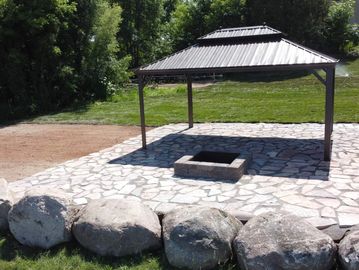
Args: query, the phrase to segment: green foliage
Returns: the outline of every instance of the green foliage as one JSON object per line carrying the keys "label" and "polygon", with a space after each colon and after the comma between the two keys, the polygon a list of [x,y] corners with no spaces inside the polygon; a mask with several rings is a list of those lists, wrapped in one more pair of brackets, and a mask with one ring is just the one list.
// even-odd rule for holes
{"label": "green foliage", "polygon": [[218,29],[219,27],[228,28],[235,27],[239,27],[244,25],[245,17],[245,0],[213,0],[211,4],[209,13],[206,15],[205,20],[208,30],[211,31]]}
{"label": "green foliage", "polygon": [[175,10],[177,6],[180,1],[181,0],[164,0],[163,3],[163,5],[164,13],[162,17],[162,22],[165,23],[169,22],[171,20],[172,14]]}
{"label": "green foliage", "polygon": [[120,56],[122,57],[128,55],[132,55],[132,67],[137,67],[145,63],[153,61],[157,55],[157,47],[159,42],[161,42],[161,38],[160,34],[162,28],[161,21],[163,14],[163,4],[162,0],[111,0],[116,3],[117,3],[122,7],[123,11],[122,15],[123,19],[118,36],[118,40],[120,44]]}
{"label": "green foliage", "polygon": [[178,3],[176,8],[169,23],[170,38],[170,42],[175,50],[182,49],[194,43],[198,37],[202,36],[207,33],[222,27],[237,27],[243,25],[245,11],[244,0],[192,0],[188,1],[183,1]]}
{"label": "green foliage", "polygon": [[182,49],[192,44],[196,38],[192,32],[191,23],[193,20],[192,13],[190,13],[191,5],[184,3],[179,3],[176,8],[172,15],[172,19],[170,20],[168,29],[169,33],[170,42],[172,45],[174,50]]}
{"label": "green foliage", "polygon": [[325,37],[330,51],[334,51],[342,53],[347,53],[354,49],[359,43],[359,29],[358,25],[354,25],[349,23],[351,18],[354,14],[355,0],[343,0],[341,1],[333,1],[329,9],[328,17],[326,18],[326,22]]}
{"label": "green foliage", "polygon": [[314,48],[320,48],[323,40],[322,33],[325,26],[324,23],[326,17],[328,13],[329,5],[329,0],[268,0],[264,1],[260,0],[247,0],[246,2],[248,15],[247,16],[247,22],[251,25],[259,25],[265,23],[289,35],[290,38],[298,42]]}
{"label": "green foliage", "polygon": [[10,113],[16,113],[20,110],[29,113],[39,110],[39,108],[47,109],[54,105],[56,106],[66,101],[67,96],[61,94],[61,91],[69,91],[68,87],[74,82],[73,69],[69,64],[65,56],[68,48],[61,48],[58,39],[61,32],[65,31],[69,28],[71,15],[75,13],[76,8],[75,4],[64,0],[36,0],[32,1],[10,0],[3,0],[1,4],[0,31],[0,60],[2,64],[0,67],[0,102],[6,105]]}
{"label": "green foliage", "polygon": [[94,18],[95,18],[88,49],[88,53],[85,58],[83,73],[84,82],[83,83],[86,89],[91,88],[93,89],[92,93],[95,97],[99,97],[103,98],[114,93],[121,84],[129,80],[127,69],[131,58],[128,56],[118,60],[117,55],[119,51],[119,46],[116,37],[121,20],[121,8],[115,4],[112,7],[106,0],[97,0],[96,3],[97,6]]}
{"label": "green foliage", "polygon": [[358,26],[349,23],[351,16],[352,18],[354,7],[354,0],[338,0],[334,1],[324,0],[246,0],[183,0],[178,2],[169,21],[168,33],[166,37],[174,50],[182,49],[190,45],[195,43],[197,38],[209,32],[220,28],[233,27],[237,27],[247,25],[260,25],[264,23],[280,30],[285,33],[293,40],[312,48],[321,50],[336,54],[339,53],[347,53],[352,50],[357,46],[359,41]]}
{"label": "green foliage", "polygon": [[[50,111],[89,97],[103,97],[109,94],[115,86],[127,79],[127,67],[128,59],[116,59],[118,47],[115,37],[118,31],[120,11],[118,6],[111,6],[104,0],[35,0],[31,1],[19,0],[1,0],[0,5],[0,60],[2,64],[0,68],[0,107],[7,112],[6,117]],[[93,43],[91,37],[97,37]]]}

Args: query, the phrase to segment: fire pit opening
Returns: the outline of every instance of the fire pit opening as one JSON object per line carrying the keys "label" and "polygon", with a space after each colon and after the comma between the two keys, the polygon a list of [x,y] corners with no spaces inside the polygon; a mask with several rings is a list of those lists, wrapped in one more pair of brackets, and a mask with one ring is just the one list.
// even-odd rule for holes
{"label": "fire pit opening", "polygon": [[236,181],[240,179],[245,172],[249,158],[248,154],[239,153],[231,152],[223,152],[205,151],[205,150],[193,155],[186,155],[181,158],[174,163],[174,171],[176,176],[194,178],[194,177],[209,178],[217,180],[229,180]]}
{"label": "fire pit opening", "polygon": [[241,154],[237,153],[215,152],[209,151],[208,151],[201,151],[192,158],[191,161],[203,162],[222,163],[226,164],[230,164]]}

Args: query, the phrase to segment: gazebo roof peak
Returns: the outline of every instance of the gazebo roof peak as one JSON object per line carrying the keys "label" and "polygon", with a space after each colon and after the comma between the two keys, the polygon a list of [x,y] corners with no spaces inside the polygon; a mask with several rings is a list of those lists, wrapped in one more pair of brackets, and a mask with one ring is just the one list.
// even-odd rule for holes
{"label": "gazebo roof peak", "polygon": [[219,29],[199,38],[198,37],[198,41],[204,40],[219,39],[233,39],[253,37],[260,37],[267,36],[265,37],[274,36],[282,36],[283,34],[282,32],[270,27],[266,25],[260,25],[258,26],[251,26],[243,27],[229,28]]}

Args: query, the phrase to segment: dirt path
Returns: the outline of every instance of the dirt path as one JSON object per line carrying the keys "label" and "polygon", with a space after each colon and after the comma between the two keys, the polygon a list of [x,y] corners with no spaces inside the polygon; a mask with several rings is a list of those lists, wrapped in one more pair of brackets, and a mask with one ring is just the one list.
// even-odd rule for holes
{"label": "dirt path", "polygon": [[129,138],[140,134],[140,127],[124,126],[94,125],[47,125],[25,124],[19,124],[6,127],[0,127],[0,176],[10,181],[20,180],[25,177],[30,176],[45,169],[70,159],[77,158],[119,143]]}

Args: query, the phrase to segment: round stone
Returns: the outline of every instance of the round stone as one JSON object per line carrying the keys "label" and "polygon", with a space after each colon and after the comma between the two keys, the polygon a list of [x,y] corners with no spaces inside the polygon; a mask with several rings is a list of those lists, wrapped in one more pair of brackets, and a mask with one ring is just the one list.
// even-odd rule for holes
{"label": "round stone", "polygon": [[8,184],[6,180],[2,178],[0,178],[0,231],[6,231],[8,228],[8,213],[11,208],[13,201],[13,197],[11,193],[8,188]]}
{"label": "round stone", "polygon": [[224,263],[232,257],[232,242],[240,229],[244,225],[234,217],[223,211],[214,208],[202,207],[197,206],[195,207],[184,207],[176,209],[165,215],[163,222],[163,233],[166,256],[170,264],[178,268],[199,269],[212,269],[218,266],[218,264]]}
{"label": "round stone", "polygon": [[161,226],[157,215],[147,206],[139,202],[119,199],[100,199],[92,201],[79,212],[78,217],[74,223],[73,228],[73,233],[75,237],[82,246],[100,255],[113,256],[117,257],[136,254],[146,250],[161,248]]}
{"label": "round stone", "polygon": [[24,197],[14,204],[9,213],[8,218],[10,231],[19,242],[24,245],[47,249],[64,242],[70,241],[72,237],[71,228],[76,212],[76,208],[72,206],[72,201],[66,194],[59,190],[51,190],[39,188],[28,192]]}
{"label": "round stone", "polygon": [[332,269],[335,263],[336,253],[336,246],[333,240],[328,236],[310,224],[298,217],[285,212],[270,212],[255,217],[247,222],[234,241],[234,246],[241,269],[254,270],[262,270],[266,269],[271,270],[277,269],[300,270],[310,269],[323,270]]}
{"label": "round stone", "polygon": [[339,260],[343,270],[355,270],[359,269],[359,231],[355,230],[343,238],[339,245]]}

